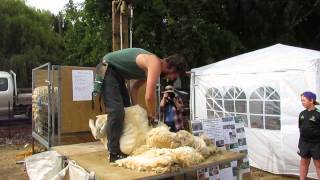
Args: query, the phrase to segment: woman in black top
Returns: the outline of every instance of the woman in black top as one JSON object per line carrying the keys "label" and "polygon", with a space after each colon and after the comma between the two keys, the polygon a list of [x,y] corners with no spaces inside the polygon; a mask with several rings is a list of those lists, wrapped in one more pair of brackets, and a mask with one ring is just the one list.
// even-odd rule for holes
{"label": "woman in black top", "polygon": [[301,157],[300,166],[300,180],[305,180],[307,176],[310,162],[310,160],[312,157],[316,168],[318,179],[320,179],[320,110],[314,106],[320,104],[316,100],[316,95],[311,92],[305,92],[301,95],[301,99],[302,105],[307,109],[300,113],[299,118],[299,124],[300,136],[298,148],[299,148],[298,153]]}

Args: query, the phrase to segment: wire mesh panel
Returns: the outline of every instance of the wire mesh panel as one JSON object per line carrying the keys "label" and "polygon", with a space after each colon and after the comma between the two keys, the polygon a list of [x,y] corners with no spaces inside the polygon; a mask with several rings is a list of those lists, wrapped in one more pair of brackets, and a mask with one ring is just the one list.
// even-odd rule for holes
{"label": "wire mesh panel", "polygon": [[52,139],[51,104],[52,98],[51,94],[52,92],[51,85],[52,79],[50,70],[51,68],[50,62],[36,68],[32,70],[32,134],[33,138],[43,145],[47,148],[50,148]]}

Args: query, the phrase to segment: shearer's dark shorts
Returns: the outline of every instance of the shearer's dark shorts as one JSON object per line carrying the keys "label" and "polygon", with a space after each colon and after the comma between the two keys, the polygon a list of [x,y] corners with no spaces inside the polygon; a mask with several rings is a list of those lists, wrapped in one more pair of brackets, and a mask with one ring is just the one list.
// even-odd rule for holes
{"label": "shearer's dark shorts", "polygon": [[302,158],[306,158],[308,159],[312,157],[315,160],[320,160],[320,142],[316,143],[312,142],[306,142],[304,139],[303,141],[300,137],[298,148],[299,148],[298,153]]}

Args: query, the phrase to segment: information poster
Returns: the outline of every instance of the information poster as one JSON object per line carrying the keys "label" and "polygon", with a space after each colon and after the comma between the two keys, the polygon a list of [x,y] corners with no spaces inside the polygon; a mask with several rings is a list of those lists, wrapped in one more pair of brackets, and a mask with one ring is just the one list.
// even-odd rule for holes
{"label": "information poster", "polygon": [[[226,150],[236,152],[240,152],[248,155],[247,146],[243,119],[240,115],[235,117],[228,117],[212,119],[206,119],[202,120],[192,121],[192,130],[194,135],[206,134],[219,149]],[[221,164],[218,166],[211,167],[199,170],[198,173],[198,180],[237,180],[239,176],[241,178],[243,173],[250,172],[249,161],[247,157],[241,160],[230,162],[232,163]]]}
{"label": "information poster", "polygon": [[[224,137],[223,124],[221,120],[222,119],[207,119],[209,120],[204,120],[202,121],[203,127],[203,132],[201,133],[206,133],[206,134],[213,142],[217,147],[221,149],[225,149],[225,142]],[[195,135],[197,135],[196,133]]]}
{"label": "information poster", "polygon": [[91,70],[72,70],[72,81],[73,97],[73,101],[87,101],[92,99],[92,94],[94,83],[93,71]]}

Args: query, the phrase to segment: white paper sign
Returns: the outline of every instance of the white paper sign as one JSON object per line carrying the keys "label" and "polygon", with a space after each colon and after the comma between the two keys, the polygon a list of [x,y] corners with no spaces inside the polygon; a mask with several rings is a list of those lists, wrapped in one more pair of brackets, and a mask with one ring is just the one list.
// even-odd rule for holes
{"label": "white paper sign", "polygon": [[216,141],[224,140],[223,134],[222,123],[221,119],[209,119],[207,120],[203,120],[203,128],[205,132],[206,134],[207,132],[208,137],[215,140]]}
{"label": "white paper sign", "polygon": [[84,101],[91,100],[92,98],[92,93],[94,84],[93,71],[91,70],[72,70],[72,76],[73,94],[73,101]]}

